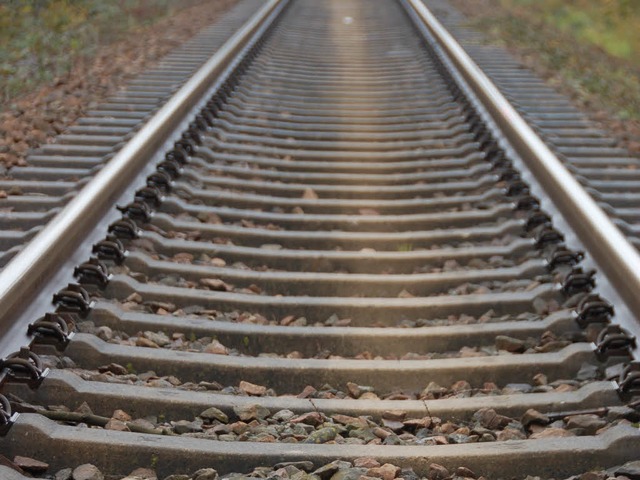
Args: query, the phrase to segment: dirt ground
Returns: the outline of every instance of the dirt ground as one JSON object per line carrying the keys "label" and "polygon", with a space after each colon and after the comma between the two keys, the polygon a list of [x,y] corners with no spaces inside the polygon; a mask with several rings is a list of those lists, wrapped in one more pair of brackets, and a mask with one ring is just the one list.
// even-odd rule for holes
{"label": "dirt ground", "polygon": [[217,0],[181,10],[174,16],[160,20],[152,26],[132,31],[119,41],[98,48],[97,54],[89,58],[78,58],[70,74],[38,89],[13,100],[9,105],[0,105],[0,164],[6,168],[26,165],[25,157],[30,150],[49,142],[58,134],[64,131],[88,110],[92,108],[123,86],[132,78],[151,66],[172,50],[212,23],[233,4],[235,0]]}

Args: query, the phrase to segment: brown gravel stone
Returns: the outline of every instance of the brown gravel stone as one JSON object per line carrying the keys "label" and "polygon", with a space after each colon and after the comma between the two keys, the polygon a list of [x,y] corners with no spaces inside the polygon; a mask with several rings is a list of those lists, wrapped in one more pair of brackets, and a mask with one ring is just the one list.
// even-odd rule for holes
{"label": "brown gravel stone", "polygon": [[355,467],[362,468],[375,468],[380,466],[380,463],[378,461],[371,457],[359,457],[361,458],[356,458],[353,463]]}
{"label": "brown gravel stone", "polygon": [[318,426],[324,422],[324,418],[320,413],[314,412],[309,412],[293,418],[290,421],[290,423],[302,423],[314,426]]}
{"label": "brown gravel stone", "polygon": [[84,464],[75,468],[72,475],[73,480],[104,480],[104,476],[98,468],[91,464]]}
{"label": "brown gravel stone", "polygon": [[539,432],[530,435],[529,439],[539,439],[557,437],[562,437],[575,436],[573,433],[567,430],[560,428],[550,427],[552,428],[547,428]]}
{"label": "brown gravel stone", "polygon": [[13,463],[25,471],[36,474],[45,472],[49,468],[49,464],[45,463],[29,457],[19,456],[14,456]]}
{"label": "brown gravel stone", "polygon": [[352,397],[356,398],[360,398],[364,393],[371,392],[373,388],[366,386],[361,386],[352,382],[347,382],[346,386],[349,393]]}
{"label": "brown gravel stone", "polygon": [[493,409],[484,408],[479,410],[474,414],[473,418],[477,421],[484,427],[490,429],[497,429],[505,427],[506,425],[510,423],[511,419],[505,416],[497,414]]}
{"label": "brown gravel stone", "polygon": [[393,480],[400,472],[401,468],[391,464],[387,463],[379,467],[370,468],[366,473],[368,476],[380,478],[384,480]]}
{"label": "brown gravel stone", "polygon": [[127,422],[132,420],[132,417],[128,414],[122,410],[118,409],[117,411],[116,409],[112,415],[112,418],[115,419],[119,420],[123,422]]}
{"label": "brown gravel stone", "polygon": [[414,419],[410,419],[403,421],[403,424],[408,427],[423,428],[428,428],[431,426],[432,422],[432,418],[430,417],[422,417],[424,418]]}
{"label": "brown gravel stone", "polygon": [[310,188],[306,188],[303,193],[302,198],[304,199],[308,199],[315,200],[319,198],[317,194],[314,190]]}
{"label": "brown gravel stone", "polygon": [[261,396],[265,394],[267,390],[266,387],[250,383],[251,382],[241,381],[239,385],[239,389],[249,395],[257,396]]}
{"label": "brown gravel stone", "polygon": [[540,386],[549,384],[548,383],[548,381],[547,376],[541,373],[537,373],[533,378],[534,384]]}
{"label": "brown gravel stone", "polygon": [[477,476],[473,471],[465,467],[461,466],[462,467],[458,467],[455,471],[455,476],[459,477],[468,478],[474,478],[474,480]]}
{"label": "brown gravel stone", "polygon": [[127,426],[123,421],[112,418],[109,421],[105,426],[104,428],[108,430],[121,431],[127,432],[131,430],[127,427]]}
{"label": "brown gravel stone", "polygon": [[401,422],[406,418],[407,413],[406,411],[398,410],[394,410],[390,411],[387,411],[383,412],[382,417],[384,419]]}
{"label": "brown gravel stone", "polygon": [[365,428],[369,425],[366,420],[360,417],[355,417],[339,414],[335,414],[330,417],[336,422],[343,425],[352,425],[361,428]]}
{"label": "brown gravel stone", "polygon": [[606,474],[603,472],[588,472],[581,474],[578,479],[579,480],[603,480],[606,478]]}
{"label": "brown gravel stone", "polygon": [[193,480],[215,480],[219,477],[217,471],[212,468],[204,468],[195,472],[192,476]]}
{"label": "brown gravel stone", "polygon": [[150,340],[144,337],[138,337],[136,340],[136,346],[150,348],[160,348],[157,344]]}
{"label": "brown gravel stone", "polygon": [[270,411],[266,408],[256,404],[252,405],[244,406],[237,406],[233,408],[236,414],[240,420],[245,421],[250,421],[256,419],[264,419],[270,415]]}
{"label": "brown gravel stone", "polygon": [[82,402],[82,403],[75,411],[76,413],[80,413],[86,415],[92,415],[93,413],[92,409],[90,407],[86,402]]}
{"label": "brown gravel stone", "polygon": [[449,477],[449,473],[448,469],[439,464],[433,463],[429,465],[429,471],[427,476],[429,480],[444,480]]}
{"label": "brown gravel stone", "polygon": [[495,345],[498,350],[504,350],[513,353],[520,353],[525,351],[526,347],[524,341],[511,337],[503,335],[498,335],[495,340]]}
{"label": "brown gravel stone", "polygon": [[364,392],[359,398],[361,400],[378,400],[380,399],[378,395],[377,394],[373,392],[367,391],[368,392]]}
{"label": "brown gravel stone", "polygon": [[297,395],[297,398],[307,398],[311,396],[318,391],[314,387],[310,386],[306,386],[301,393]]}
{"label": "brown gravel stone", "polygon": [[496,433],[496,438],[498,441],[517,440],[521,440],[526,439],[526,435],[520,431],[516,429],[510,428],[505,428],[504,430]]}
{"label": "brown gravel stone", "polygon": [[572,385],[566,384],[562,384],[555,388],[555,392],[561,393],[565,392],[569,392],[577,390],[576,389],[576,387]]}
{"label": "brown gravel stone", "polygon": [[128,475],[131,477],[142,480],[157,480],[157,475],[155,471],[151,469],[147,468],[137,468]]}
{"label": "brown gravel stone", "polygon": [[576,415],[568,417],[565,420],[567,424],[565,428],[570,429],[578,428],[584,430],[585,434],[590,435],[595,434],[597,430],[607,425],[607,421],[594,414],[586,414],[584,415]]}
{"label": "brown gravel stone", "polygon": [[229,353],[228,348],[226,347],[218,341],[217,340],[213,340],[212,342],[205,347],[203,351],[206,353],[216,354],[221,355],[228,355]]}
{"label": "brown gravel stone", "polygon": [[228,423],[229,420],[227,415],[219,409],[215,407],[210,407],[198,415],[203,419],[211,421],[213,420],[217,420],[223,423]]}
{"label": "brown gravel stone", "polygon": [[69,468],[65,468],[65,469],[60,470],[54,475],[53,480],[72,480],[72,475],[73,469]]}
{"label": "brown gravel stone", "polygon": [[200,283],[205,287],[211,290],[218,291],[222,291],[224,292],[233,290],[233,287],[225,282],[219,279],[213,278],[204,278],[200,279]]}
{"label": "brown gravel stone", "polygon": [[374,435],[383,440],[394,434],[383,428],[379,427],[375,427],[372,431]]}
{"label": "brown gravel stone", "polygon": [[534,409],[529,409],[523,415],[521,419],[521,423],[526,429],[529,425],[534,424],[545,425],[549,423],[549,417],[541,413]]}

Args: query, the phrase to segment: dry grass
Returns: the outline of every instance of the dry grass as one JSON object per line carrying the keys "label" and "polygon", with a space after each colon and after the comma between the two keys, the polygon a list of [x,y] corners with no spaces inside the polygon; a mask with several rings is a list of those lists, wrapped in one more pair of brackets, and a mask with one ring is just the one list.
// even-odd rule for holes
{"label": "dry grass", "polygon": [[172,14],[177,9],[203,2],[200,0],[24,0],[9,0],[0,3],[0,107],[20,95],[68,73],[78,58],[91,56],[101,46],[121,39],[127,32],[153,23]]}
{"label": "dry grass", "polygon": [[487,34],[490,42],[505,46],[522,61],[562,92],[569,95],[582,110],[618,138],[621,143],[636,154],[640,153],[640,27],[640,11],[637,0],[541,0],[449,0],[461,11],[467,15],[470,24]]}

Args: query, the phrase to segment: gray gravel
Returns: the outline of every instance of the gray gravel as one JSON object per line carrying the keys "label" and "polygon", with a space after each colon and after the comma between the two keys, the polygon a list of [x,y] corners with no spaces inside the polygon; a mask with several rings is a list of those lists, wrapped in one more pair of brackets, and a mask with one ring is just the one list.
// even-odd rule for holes
{"label": "gray gravel", "polygon": [[[396,479],[411,480],[494,480],[480,475],[466,467],[462,466],[448,468],[432,462],[425,476],[418,475],[410,468],[404,468],[388,463],[382,463],[371,457],[360,457],[351,462],[338,460],[319,466],[309,461],[285,462],[271,466],[259,467],[249,472],[241,473],[228,473],[221,475],[213,468],[204,468],[194,471],[184,468],[184,473],[175,473],[168,476],[158,476],[153,468],[137,468],[126,476],[104,473],[91,463],[63,469],[57,472],[36,474],[37,478],[53,480],[230,480],[263,479],[314,480],[392,480]],[[606,469],[591,471],[560,480],[637,480],[640,476],[640,461],[636,460]],[[557,480],[528,476],[523,480]]]}

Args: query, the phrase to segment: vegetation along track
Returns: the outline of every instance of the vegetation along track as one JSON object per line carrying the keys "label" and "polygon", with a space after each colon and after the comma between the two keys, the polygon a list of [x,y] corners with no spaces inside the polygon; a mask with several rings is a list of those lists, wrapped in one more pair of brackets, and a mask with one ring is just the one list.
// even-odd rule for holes
{"label": "vegetation along track", "polygon": [[[31,471],[61,478],[122,478],[141,466],[161,477],[204,479],[233,474],[304,479],[399,478],[561,478],[598,468],[610,470],[592,475],[637,478],[639,365],[633,358],[638,262],[636,251],[536,139],[465,63],[465,59],[420,2],[383,0],[271,0],[219,50],[95,176],[59,216],[0,273],[3,346],[30,343],[3,360],[2,454]],[[95,256],[73,269],[62,260],[90,252]],[[53,311],[41,300],[57,284]],[[59,289],[72,270],[78,283]],[[148,478],[149,471],[140,470],[129,478]],[[8,479],[21,476],[0,466]],[[596,262],[603,270],[597,274],[587,268]]]}

